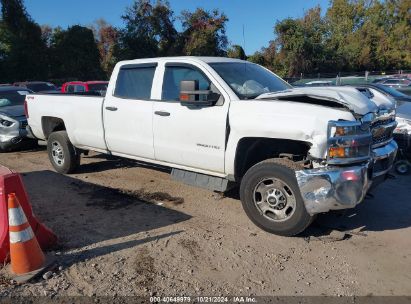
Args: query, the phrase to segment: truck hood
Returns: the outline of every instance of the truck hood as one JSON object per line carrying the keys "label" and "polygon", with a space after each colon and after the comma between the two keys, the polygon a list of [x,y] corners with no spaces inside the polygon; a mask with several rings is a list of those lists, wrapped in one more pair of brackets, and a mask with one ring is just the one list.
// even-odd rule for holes
{"label": "truck hood", "polygon": [[265,93],[257,97],[257,99],[265,99],[280,100],[294,102],[299,102],[324,106],[345,108],[357,114],[362,115],[372,112],[376,113],[380,109],[393,109],[394,105],[391,99],[387,98],[370,99],[355,88],[351,87],[335,86],[337,87],[307,87],[295,88],[283,91],[270,93]]}
{"label": "truck hood", "polygon": [[24,106],[22,105],[16,105],[14,106],[10,106],[0,107],[0,114],[2,114],[9,117],[18,117],[23,116],[25,115],[24,110]]}

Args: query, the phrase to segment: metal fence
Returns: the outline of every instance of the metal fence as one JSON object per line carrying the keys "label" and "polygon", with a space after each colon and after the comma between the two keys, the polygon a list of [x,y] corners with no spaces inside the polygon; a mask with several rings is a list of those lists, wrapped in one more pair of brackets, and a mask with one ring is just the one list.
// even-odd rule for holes
{"label": "metal fence", "polygon": [[290,83],[296,85],[303,85],[310,82],[329,82],[334,85],[353,84],[368,82],[373,82],[375,79],[389,76],[396,77],[407,77],[411,79],[411,70],[393,70],[389,71],[372,71],[350,72],[319,73],[302,73],[298,76],[289,77],[285,77],[285,80]]}

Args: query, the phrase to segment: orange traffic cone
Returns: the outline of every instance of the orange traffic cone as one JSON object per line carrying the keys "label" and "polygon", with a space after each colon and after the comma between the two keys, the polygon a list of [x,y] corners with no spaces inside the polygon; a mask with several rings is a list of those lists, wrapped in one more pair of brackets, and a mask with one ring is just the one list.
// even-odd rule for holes
{"label": "orange traffic cone", "polygon": [[10,246],[11,272],[19,276],[40,270],[45,267],[45,256],[41,249],[30,225],[28,222],[26,217],[15,194],[13,193],[8,195],[8,210],[9,224]]}

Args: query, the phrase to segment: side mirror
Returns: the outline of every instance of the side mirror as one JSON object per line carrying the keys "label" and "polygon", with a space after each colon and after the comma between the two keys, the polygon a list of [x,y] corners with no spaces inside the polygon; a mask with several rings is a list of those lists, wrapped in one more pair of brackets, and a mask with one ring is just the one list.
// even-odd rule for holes
{"label": "side mirror", "polygon": [[211,106],[215,104],[220,98],[220,94],[212,92],[211,90],[199,90],[199,85],[198,80],[184,80],[180,82],[180,104],[187,106]]}

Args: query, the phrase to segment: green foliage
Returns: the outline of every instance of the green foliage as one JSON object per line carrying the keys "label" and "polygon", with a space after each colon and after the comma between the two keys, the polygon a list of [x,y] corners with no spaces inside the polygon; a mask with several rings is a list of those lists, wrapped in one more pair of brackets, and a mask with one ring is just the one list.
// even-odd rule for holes
{"label": "green foliage", "polygon": [[107,80],[109,78],[116,63],[115,50],[119,35],[119,31],[115,28],[109,24],[103,19],[95,20],[95,24],[91,26],[96,41],[100,56],[101,67],[104,72]]}
{"label": "green foliage", "polygon": [[241,46],[235,44],[228,48],[228,41],[225,30],[228,19],[225,14],[217,10],[209,11],[199,8],[194,11],[183,11],[178,18],[182,24],[181,32],[176,30],[174,13],[167,0],[135,0],[122,16],[125,26],[120,29],[115,28],[103,20],[97,20],[90,29],[77,25],[67,29],[55,28],[45,25],[41,27],[32,20],[24,8],[23,0],[0,0],[1,6],[0,31],[0,82],[8,82],[30,80],[44,80],[48,78],[67,79],[71,78],[88,80],[108,77],[117,61],[128,59],[178,55],[221,56],[244,59],[266,66],[281,76],[300,76],[301,73],[346,72],[373,70],[411,69],[411,0],[331,0],[326,12],[322,13],[318,6],[307,10],[302,18],[287,18],[276,22],[274,26],[274,39],[264,48],[252,55],[247,57]]}
{"label": "green foliage", "polygon": [[302,18],[288,18],[277,22],[274,28],[275,40],[270,42],[269,48],[264,48],[256,55],[264,57],[263,64],[284,76],[298,76],[303,73],[350,71],[411,69],[411,0],[368,1],[362,0],[332,0],[325,16],[321,16],[321,11],[319,7],[308,10]]}
{"label": "green foliage", "polygon": [[173,12],[170,8],[168,2],[159,0],[154,4],[149,0],[136,0],[131,7],[127,9],[125,15],[122,16],[126,26],[120,31],[119,42],[115,50],[115,54],[118,59],[126,59],[143,58],[161,56],[169,56],[179,53],[179,47],[177,43],[178,34],[174,27],[174,21]]}
{"label": "green foliage", "polygon": [[180,34],[175,28],[174,23],[175,22],[174,13],[171,9],[168,2],[160,0],[154,3],[149,0],[136,0],[131,7],[128,8],[122,17],[125,23],[125,28],[120,31],[119,40],[114,52],[117,59],[128,59],[154,57],[159,56],[192,55],[224,56],[226,54],[227,38],[225,34],[225,25],[228,20],[226,16],[217,10],[209,12],[199,8],[195,12],[183,11],[180,18],[182,22],[183,30]]}
{"label": "green foliage", "polygon": [[62,30],[58,28],[54,31],[51,43],[50,51],[51,55],[51,76],[56,79],[63,78],[72,78],[80,80],[96,80],[103,78],[104,74],[100,67],[100,56],[98,48],[91,29],[79,25],[75,25],[66,30]]}
{"label": "green foliage", "polygon": [[23,4],[22,0],[1,0],[0,41],[0,81],[9,81],[43,79],[47,77],[48,69],[45,54],[47,50],[42,37],[41,29],[30,17],[27,13]]}
{"label": "green foliage", "polygon": [[183,50],[186,55],[195,56],[226,56],[227,39],[225,31],[225,25],[228,19],[225,15],[217,10],[210,12],[200,8],[193,12],[183,11],[181,17],[183,28],[182,38],[184,45]]}
{"label": "green foliage", "polygon": [[254,63],[262,65],[265,65],[267,62],[264,57],[263,52],[258,52],[258,51],[253,54],[254,55],[248,56],[247,60]]}
{"label": "green foliage", "polygon": [[232,45],[227,51],[227,57],[231,58],[235,58],[245,60],[247,59],[247,57],[245,53],[243,48],[239,45]]}

